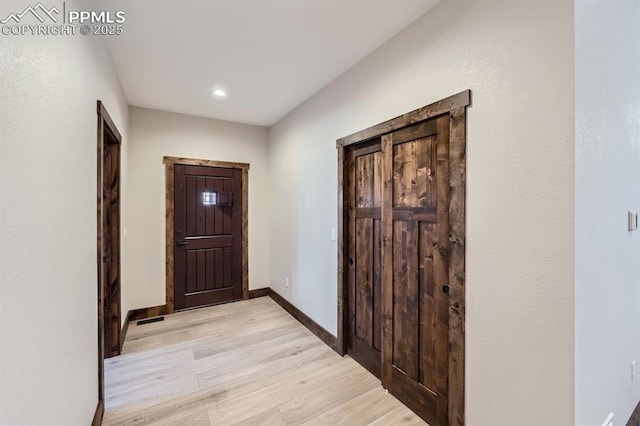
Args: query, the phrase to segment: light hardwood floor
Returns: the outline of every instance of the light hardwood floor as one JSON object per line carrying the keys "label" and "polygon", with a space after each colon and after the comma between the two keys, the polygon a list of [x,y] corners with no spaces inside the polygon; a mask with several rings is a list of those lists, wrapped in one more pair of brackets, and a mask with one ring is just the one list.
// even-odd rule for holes
{"label": "light hardwood floor", "polygon": [[256,299],[167,315],[165,321],[144,325],[130,324],[122,355],[105,361],[105,387],[106,409],[103,425],[188,425],[192,426],[237,425],[302,425],[325,424],[356,425],[425,425],[423,421],[381,387],[380,382],[361,366],[348,357],[339,356],[267,296]]}

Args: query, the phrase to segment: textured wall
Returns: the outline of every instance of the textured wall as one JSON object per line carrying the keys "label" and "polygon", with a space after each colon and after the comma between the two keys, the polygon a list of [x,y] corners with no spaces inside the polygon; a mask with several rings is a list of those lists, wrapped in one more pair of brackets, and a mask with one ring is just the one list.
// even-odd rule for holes
{"label": "textured wall", "polygon": [[575,369],[576,423],[582,425],[600,425],[611,411],[615,414],[614,424],[625,424],[640,397],[640,375],[631,381],[631,362],[640,358],[640,231],[630,233],[627,229],[627,210],[640,210],[640,62],[640,4],[634,0],[614,0],[610,1],[578,0],[576,4],[576,79],[575,122],[576,140],[575,202],[576,308],[576,364]]}
{"label": "textured wall", "polygon": [[[336,243],[330,240],[330,228],[336,227],[336,139],[466,89],[473,90],[473,103],[468,116],[467,261],[467,361],[466,365],[467,415],[469,425],[571,425],[574,419],[573,348],[574,326],[574,272],[573,227],[574,135],[573,2],[569,0],[450,0],[443,2],[270,129],[270,172],[273,194],[271,230],[271,286],[331,332],[336,332]],[[284,287],[284,276],[291,279],[290,289]]]}
{"label": "textured wall", "polygon": [[[97,402],[97,325],[96,312],[97,290],[96,241],[96,100],[101,98],[126,140],[128,109],[108,54],[101,39],[77,35],[68,37],[24,36],[0,37],[0,273],[0,424],[47,424],[86,425],[91,423]],[[1,10],[25,8],[24,1],[4,4]]]}
{"label": "textured wall", "polygon": [[127,310],[165,304],[165,175],[164,156],[182,157],[222,161],[249,163],[249,289],[268,287],[269,271],[268,221],[269,189],[266,173],[268,145],[266,128],[153,110],[131,107],[130,112],[129,178],[125,185],[130,201],[127,206],[127,220],[122,224],[128,228],[124,244],[129,255],[125,266],[123,290]]}

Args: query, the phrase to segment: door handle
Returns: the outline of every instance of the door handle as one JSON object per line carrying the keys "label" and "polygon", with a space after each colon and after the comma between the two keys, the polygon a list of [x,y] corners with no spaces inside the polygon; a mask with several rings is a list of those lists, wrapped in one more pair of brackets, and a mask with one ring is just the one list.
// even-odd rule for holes
{"label": "door handle", "polygon": [[178,246],[184,246],[188,245],[188,241],[179,241],[175,243],[177,247]]}
{"label": "door handle", "polygon": [[353,265],[354,263],[353,259],[351,257],[349,260],[349,265]]}
{"label": "door handle", "polygon": [[442,290],[444,294],[449,295],[450,289],[451,288],[447,285],[443,285],[445,286],[442,286]]}

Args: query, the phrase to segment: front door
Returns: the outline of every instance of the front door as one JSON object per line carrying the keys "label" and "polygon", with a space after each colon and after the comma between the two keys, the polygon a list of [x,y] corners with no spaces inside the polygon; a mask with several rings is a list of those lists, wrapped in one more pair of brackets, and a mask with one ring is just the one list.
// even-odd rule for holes
{"label": "front door", "polygon": [[448,425],[449,359],[449,265],[451,258],[449,231],[450,182],[449,137],[450,118],[448,114],[382,136],[382,149],[384,153],[385,192],[382,213],[387,243],[383,245],[384,292],[383,385],[414,411],[434,425]]}
{"label": "front door", "polygon": [[242,299],[242,170],[238,169],[183,165],[175,164],[174,195],[175,229],[174,274],[174,297],[176,310],[208,305]]}

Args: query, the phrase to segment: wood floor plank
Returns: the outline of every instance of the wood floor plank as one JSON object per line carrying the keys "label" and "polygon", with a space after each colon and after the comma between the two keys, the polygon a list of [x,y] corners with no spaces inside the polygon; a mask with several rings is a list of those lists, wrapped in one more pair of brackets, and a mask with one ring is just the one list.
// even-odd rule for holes
{"label": "wood floor plank", "polygon": [[288,424],[282,414],[278,408],[272,408],[248,418],[232,424],[235,426],[257,426],[266,425],[275,426],[286,425]]}
{"label": "wood floor plank", "polygon": [[403,405],[391,411],[379,418],[375,421],[369,424],[369,426],[386,426],[393,425],[412,426],[425,425],[424,421],[420,418],[414,413],[408,410]]}
{"label": "wood floor plank", "polygon": [[169,377],[169,378],[161,376],[155,377],[152,381],[138,382],[125,389],[120,389],[120,393],[116,395],[108,395],[104,402],[111,408],[119,407],[125,405],[131,400],[139,402],[146,401],[157,403],[160,401],[167,401],[185,394],[195,392],[199,390],[199,384],[197,378],[188,374],[187,376]]}
{"label": "wood floor plank", "polygon": [[220,400],[210,411],[210,416],[219,420],[221,424],[228,424],[251,417],[271,407],[275,407],[301,395],[311,392],[316,388],[335,380],[339,376],[348,372],[350,366],[339,362],[339,357],[335,355],[309,363],[293,371],[289,370],[283,373],[277,373],[273,374],[266,369],[260,376],[265,386],[256,391],[238,398]]}
{"label": "wood floor plank", "polygon": [[391,411],[398,407],[399,401],[389,394],[388,394],[380,387],[370,389],[365,393],[353,398],[338,406],[309,421],[302,424],[304,426],[329,424],[334,425],[338,424],[343,425],[367,425],[378,420]]}
{"label": "wood floor plank", "polygon": [[174,417],[187,417],[196,413],[211,404],[215,405],[216,401],[224,397],[226,391],[221,391],[216,389],[212,389],[204,392],[200,391],[188,393],[183,396],[130,413],[121,413],[117,418],[109,418],[107,422],[102,424],[106,426],[117,425],[129,426],[127,425],[153,425]]}
{"label": "wood floor plank", "polygon": [[202,410],[186,416],[182,415],[174,416],[170,418],[160,421],[160,425],[165,426],[211,426],[215,425],[210,420],[207,410]]}
{"label": "wood floor plank", "polygon": [[131,324],[124,346],[123,354],[105,361],[105,426],[126,425],[154,425],[171,426],[340,424],[351,425],[425,424],[396,399],[385,393],[377,379],[349,357],[342,358],[268,297],[254,299],[166,315],[164,321],[138,326]]}
{"label": "wood floor plank", "polygon": [[[349,375],[342,377],[335,381],[312,392],[302,395],[287,402],[279,406],[282,413],[288,424],[298,425],[310,420],[321,415],[326,411],[342,404],[346,401],[364,393],[372,388],[379,385],[379,381],[367,371],[358,371]],[[322,398],[317,397],[322,394]]]}

